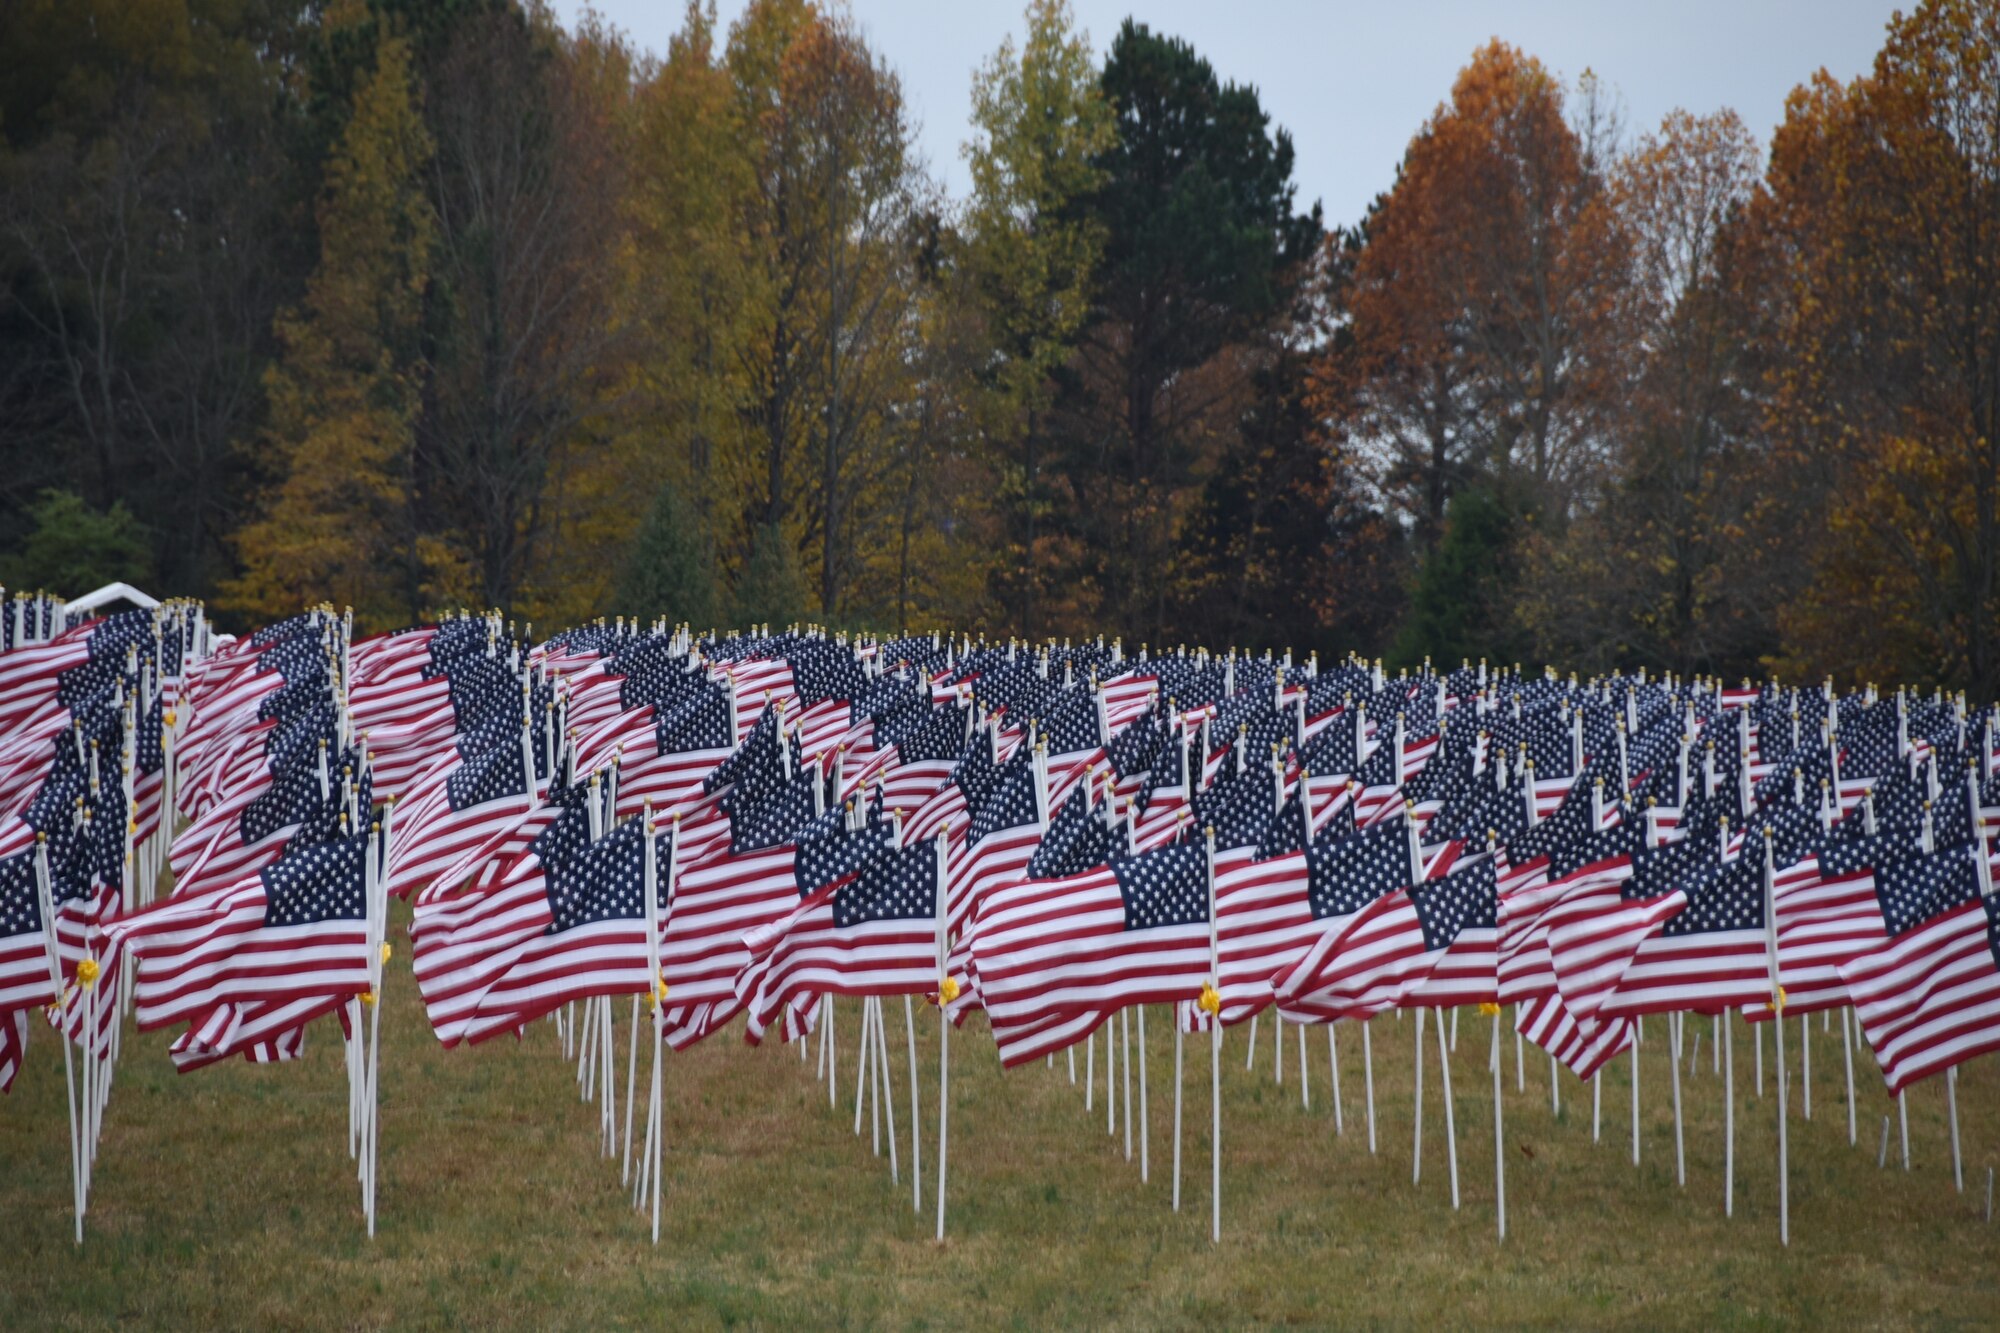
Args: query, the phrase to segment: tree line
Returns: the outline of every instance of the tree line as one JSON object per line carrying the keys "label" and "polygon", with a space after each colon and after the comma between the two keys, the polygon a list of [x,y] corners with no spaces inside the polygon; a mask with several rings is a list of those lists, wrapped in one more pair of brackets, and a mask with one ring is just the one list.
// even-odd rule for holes
{"label": "tree line", "polygon": [[1630,127],[1597,78],[1566,79],[1499,39],[1474,51],[1364,217],[1345,225],[1298,196],[1290,134],[1189,44],[1128,19],[1100,57],[1060,0],[1032,0],[1021,30],[972,73],[968,197],[948,198],[920,159],[898,77],[838,5],[756,0],[726,29],[697,2],[664,52],[642,52],[589,15],[567,30],[535,0],[42,0],[0,13],[0,580],[76,590],[114,576],[194,595],[247,622],[328,598],[377,628],[464,604],[550,624],[621,612],[717,625],[767,621],[1216,644],[1698,672],[1904,679],[2000,693],[2000,9],[1982,0],[1934,0],[1891,20],[1871,71],[1845,84],[1819,72],[1795,89],[1767,146],[1729,110]]}

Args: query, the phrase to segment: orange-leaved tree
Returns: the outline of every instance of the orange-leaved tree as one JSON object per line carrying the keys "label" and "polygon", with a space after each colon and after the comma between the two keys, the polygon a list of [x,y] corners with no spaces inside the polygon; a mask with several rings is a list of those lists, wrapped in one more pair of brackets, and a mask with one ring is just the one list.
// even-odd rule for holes
{"label": "orange-leaved tree", "polygon": [[1879,676],[1966,685],[1983,702],[2000,694],[2000,11],[1975,0],[1943,0],[1894,19],[1872,72],[1843,89],[1823,80],[1795,94],[1772,152],[1769,201],[1791,266],[1771,423],[1800,469],[1823,479],[1826,520],[1803,534],[1815,575],[1809,592],[1785,616],[1787,660],[1854,678]]}

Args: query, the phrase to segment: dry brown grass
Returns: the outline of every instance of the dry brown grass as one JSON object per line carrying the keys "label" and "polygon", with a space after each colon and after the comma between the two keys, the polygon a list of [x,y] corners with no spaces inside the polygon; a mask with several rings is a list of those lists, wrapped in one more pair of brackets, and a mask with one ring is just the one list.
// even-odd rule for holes
{"label": "dry brown grass", "polygon": [[[366,1241],[343,1142],[344,1088],[335,1028],[317,1031],[300,1066],[173,1073],[162,1034],[129,1035],[110,1108],[85,1246],[71,1245],[60,1056],[44,1037],[0,1116],[0,1326],[307,1326],[1108,1325],[1214,1327],[1281,1324],[1642,1326],[1980,1324],[2000,1318],[2000,1231],[1983,1220],[1986,1167],[2000,1161],[2000,1066],[1986,1058],[1965,1069],[1959,1092],[1968,1189],[1953,1192],[1942,1085],[1911,1094],[1912,1171],[1876,1169],[1877,1133],[1887,1102],[1866,1052],[1857,1055],[1861,1144],[1847,1145],[1838,1028],[1814,1035],[1814,1121],[1792,1118],[1792,1247],[1777,1245],[1772,1087],[1756,1098],[1748,1030],[1738,1029],[1739,1177],[1736,1218],[1721,1214],[1721,1088],[1707,1055],[1686,1085],[1688,1184],[1676,1186],[1664,1024],[1650,1024],[1643,1058],[1642,1166],[1630,1165],[1628,1067],[1622,1059],[1605,1074],[1603,1142],[1592,1142],[1589,1088],[1565,1076],[1561,1115],[1550,1114],[1548,1062],[1529,1049],[1527,1091],[1514,1091],[1511,1035],[1506,1046],[1510,1236],[1495,1243],[1488,1021],[1465,1010],[1453,1070],[1464,1206],[1451,1209],[1433,1050],[1422,1183],[1411,1184],[1410,1021],[1376,1022],[1377,1154],[1365,1144],[1359,1035],[1340,1032],[1346,1134],[1332,1130],[1325,1031],[1309,1031],[1313,1105],[1300,1108],[1296,1037],[1289,1033],[1284,1086],[1272,1083],[1268,1022],[1255,1073],[1245,1074],[1241,1032],[1224,1041],[1224,1243],[1208,1243],[1206,1038],[1189,1042],[1183,1212],[1169,1211],[1172,1045],[1160,1011],[1149,1026],[1153,1179],[1147,1185],[1059,1066],[1002,1073],[978,1020],[954,1036],[950,1240],[931,1241],[935,1138],[925,1143],[925,1213],[851,1131],[856,1005],[841,1004],[842,1107],[834,1112],[795,1052],[722,1040],[669,1060],[665,1224],[656,1250],[594,1142],[595,1108],[581,1105],[549,1024],[536,1024],[524,1043],[445,1053],[431,1039],[400,958],[392,967],[384,1027],[381,1231]],[[925,1134],[935,1136],[936,1018],[918,1010]],[[908,1089],[900,1002],[888,1006],[903,1133]]]}

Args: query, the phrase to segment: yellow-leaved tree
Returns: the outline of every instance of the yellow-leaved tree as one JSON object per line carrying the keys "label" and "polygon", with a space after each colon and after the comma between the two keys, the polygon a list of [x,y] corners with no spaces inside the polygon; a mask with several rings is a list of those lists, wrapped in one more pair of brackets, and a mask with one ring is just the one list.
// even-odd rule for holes
{"label": "yellow-leaved tree", "polygon": [[436,537],[418,531],[412,519],[410,465],[423,374],[419,334],[434,223],[421,178],[431,151],[416,101],[409,49],[401,38],[383,37],[371,71],[355,92],[350,118],[327,162],[317,213],[321,252],[301,302],[276,321],[282,353],[265,380],[271,410],[257,460],[274,476],[262,510],[235,538],[244,572],[224,586],[223,606],[254,619],[274,619],[318,600],[354,608],[358,623],[373,629],[408,623],[427,609],[458,598],[466,583],[464,561]]}

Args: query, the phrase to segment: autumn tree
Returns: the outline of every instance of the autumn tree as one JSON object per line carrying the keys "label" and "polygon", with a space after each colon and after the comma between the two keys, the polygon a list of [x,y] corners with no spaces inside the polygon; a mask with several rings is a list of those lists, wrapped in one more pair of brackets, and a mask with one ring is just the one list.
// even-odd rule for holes
{"label": "autumn tree", "polygon": [[1116,136],[1112,109],[1099,83],[1088,34],[1077,29],[1064,0],[1035,0],[1025,14],[1026,33],[1018,50],[1010,37],[973,76],[973,138],[964,146],[973,186],[965,221],[969,264],[995,356],[988,372],[990,428],[1002,549],[992,575],[1010,627],[1033,637],[1040,632],[1059,533],[1052,532],[1043,475],[1047,462],[1046,420],[1058,373],[1072,352],[1090,308],[1091,287],[1103,242],[1103,221],[1083,204],[1102,183],[1100,160]]}
{"label": "autumn tree", "polygon": [[99,511],[123,503],[147,533],[149,567],[174,591],[206,592],[231,563],[225,535],[239,522],[251,477],[235,444],[262,420],[264,373],[276,349],[272,318],[298,292],[312,255],[309,213],[314,172],[294,156],[302,105],[288,73],[317,16],[299,3],[240,4],[232,0],[75,0],[0,6],[0,462],[0,542],[33,529],[25,511],[47,486],[75,491]]}
{"label": "autumn tree", "polygon": [[1603,355],[1624,252],[1604,191],[1611,123],[1594,80],[1583,81],[1574,97],[1539,62],[1498,40],[1476,52],[1444,103],[1411,141],[1395,183],[1353,238],[1344,316],[1351,323],[1352,345],[1321,368],[1320,398],[1350,446],[1373,457],[1382,485],[1411,519],[1426,547],[1435,542],[1451,492],[1472,480],[1490,476],[1512,503],[1562,512],[1601,443],[1600,418],[1616,374]]}
{"label": "autumn tree", "polygon": [[913,293],[909,265],[915,207],[924,195],[910,147],[910,130],[896,76],[868,48],[849,19],[827,15],[799,0],[758,0],[732,28],[727,55],[737,122],[744,128],[751,180],[738,223],[749,247],[748,296],[735,360],[741,380],[735,403],[745,447],[758,462],[757,476],[730,538],[739,558],[776,528],[799,544],[822,614],[838,614],[862,550],[889,511],[881,504],[886,416],[899,399]]}
{"label": "autumn tree", "polygon": [[2000,271],[2000,14],[1974,0],[1943,0],[1895,17],[1871,73],[1843,89],[1822,82],[1795,94],[1772,153],[1769,181],[1780,241],[1792,259],[1772,421],[1795,470],[1827,477],[1825,521],[1799,533],[1815,574],[1808,594],[1784,614],[1789,662],[1854,678],[1882,677],[1964,684],[1982,701],[2000,692]]}
{"label": "autumn tree", "polygon": [[[621,273],[610,316],[628,325],[639,345],[608,390],[623,401],[610,450],[594,478],[608,499],[670,485],[684,500],[685,521],[698,525],[703,542],[724,561],[763,474],[740,409],[748,394],[751,329],[759,309],[753,284],[754,241],[746,226],[755,179],[742,105],[718,48],[713,11],[691,3],[664,56],[633,88],[626,208],[631,244],[616,257]],[[615,523],[601,536],[613,550],[631,537],[631,527]],[[628,507],[608,502],[602,512],[635,520]]]}
{"label": "autumn tree", "polygon": [[1788,530],[1788,518],[1769,503],[1760,322],[1770,269],[1748,211],[1761,171],[1757,142],[1732,111],[1698,117],[1676,110],[1616,162],[1609,191],[1631,266],[1619,288],[1607,369],[1619,392],[1600,417],[1606,437],[1603,476],[1580,499],[1575,522],[1535,537],[1523,567],[1522,609],[1544,656],[1590,669],[1639,666],[1683,672],[1754,672],[1775,631],[1775,604],[1787,585],[1768,560],[1770,540]]}
{"label": "autumn tree", "polygon": [[469,560],[476,602],[545,616],[559,608],[576,618],[592,608],[561,587],[577,570],[557,554],[579,512],[571,483],[585,452],[601,447],[609,384],[632,348],[626,325],[608,317],[618,274],[624,159],[612,117],[629,84],[622,50],[590,28],[571,39],[544,12],[502,12],[472,15],[445,34],[429,73],[426,121],[434,145],[425,182],[435,221],[428,254],[422,409],[416,420],[414,470],[423,521]]}
{"label": "autumn tree", "polygon": [[414,522],[411,460],[421,389],[420,331],[434,221],[421,181],[431,150],[417,107],[408,47],[400,38],[381,39],[370,76],[358,87],[347,126],[327,166],[317,218],[321,253],[302,302],[278,321],[282,358],[269,374],[270,424],[262,440],[274,477],[262,514],[237,535],[244,572],[225,587],[227,605],[255,617],[274,620],[317,598],[353,606],[361,623],[377,629],[408,622],[463,588],[459,556]]}

